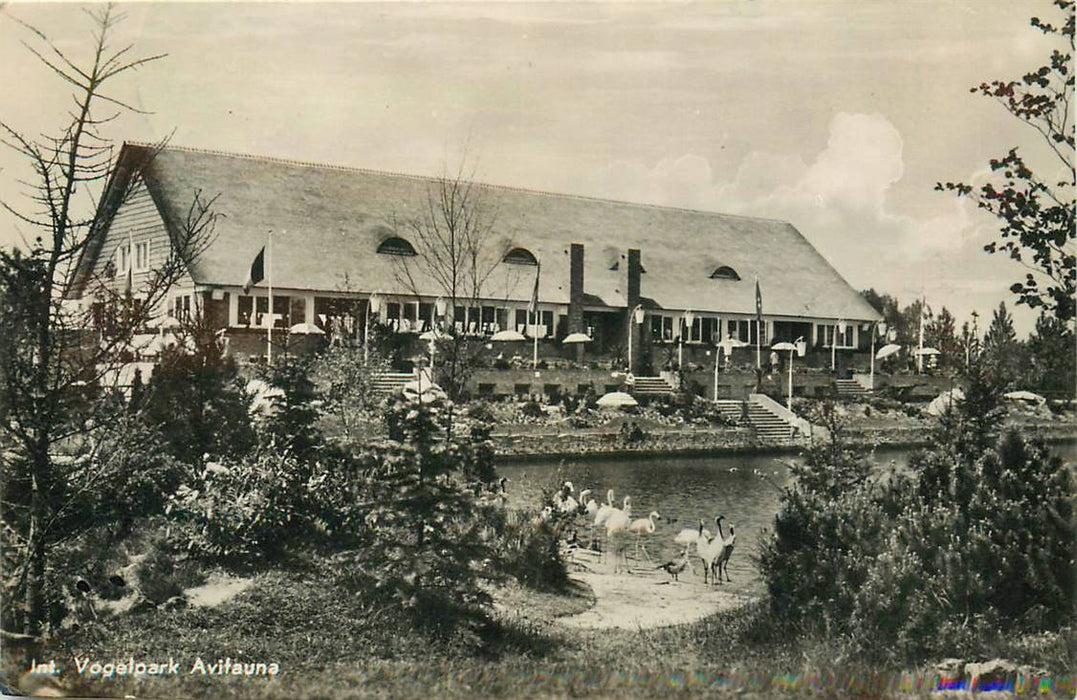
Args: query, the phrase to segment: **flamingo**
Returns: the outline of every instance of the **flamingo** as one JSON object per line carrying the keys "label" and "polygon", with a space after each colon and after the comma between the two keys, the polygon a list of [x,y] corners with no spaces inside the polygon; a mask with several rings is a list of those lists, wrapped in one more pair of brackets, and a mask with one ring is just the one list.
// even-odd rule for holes
{"label": "flamingo", "polygon": [[607,493],[607,502],[596,508],[591,528],[591,537],[592,549],[597,551],[595,535],[595,529],[600,526],[604,525],[610,514],[614,510],[613,501],[614,493],[613,489],[609,489]]}
{"label": "flamingo", "polygon": [[598,527],[604,525],[612,512],[616,509],[613,503],[614,493],[614,489],[609,489],[607,493],[607,502],[597,509],[593,523],[594,527]]}
{"label": "flamingo", "polygon": [[[636,555],[637,561],[641,543],[641,538],[644,534],[651,535],[655,532],[656,527],[655,520],[661,517],[658,512],[652,511],[647,518],[642,518],[632,521],[628,528],[628,531],[636,533]],[[646,549],[645,545],[643,545],[643,551],[649,560],[652,560]]]}
{"label": "flamingo", "polygon": [[692,545],[698,543],[706,532],[709,540],[709,534],[705,529],[703,520],[699,519],[698,524],[698,528],[685,528],[680,531],[674,539],[675,544],[684,545],[684,556],[688,563],[690,570],[694,575],[694,568],[689,557],[689,551]]}
{"label": "flamingo", "polygon": [[592,498],[588,498],[589,494],[592,493],[592,489],[587,489],[580,492],[580,498],[581,510],[587,514],[588,516],[593,518],[596,514],[599,507],[596,501]]}
{"label": "flamingo", "polygon": [[[618,538],[627,533],[631,524],[630,513],[631,496],[625,496],[622,509],[614,508],[606,521],[607,539],[614,547],[614,537]],[[627,569],[627,557],[624,551],[627,545],[623,542],[618,542],[614,550],[614,574],[619,570],[618,563],[619,558],[624,558]]]}
{"label": "flamingo", "polygon": [[572,482],[567,480],[563,481],[559,491],[554,497],[554,503],[558,510],[567,514],[576,512],[579,506],[578,502],[571,495],[574,489]]}

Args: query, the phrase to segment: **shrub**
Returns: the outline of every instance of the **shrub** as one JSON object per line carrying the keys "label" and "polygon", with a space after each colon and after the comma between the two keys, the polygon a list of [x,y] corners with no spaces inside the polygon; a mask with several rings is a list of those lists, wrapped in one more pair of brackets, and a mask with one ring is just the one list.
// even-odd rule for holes
{"label": "shrub", "polygon": [[1055,629],[1071,616],[1077,597],[1077,575],[1071,563],[1075,545],[1074,486],[1072,473],[1038,441],[1024,439],[1015,430],[997,436],[997,387],[974,369],[965,401],[939,424],[935,447],[913,457],[911,476],[891,476],[885,481],[873,478],[865,454],[843,444],[840,426],[830,425],[833,441],[810,449],[805,465],[794,468],[795,485],[784,492],[773,535],[762,545],[761,564],[774,614],[805,628],[846,635],[863,650],[879,656],[890,653],[907,658],[959,654],[1001,634]]}
{"label": "shrub", "polygon": [[538,402],[532,400],[524,404],[521,409],[521,413],[526,417],[533,418],[542,418],[546,415],[541,406]]}
{"label": "shrub", "polygon": [[253,447],[256,439],[248,414],[249,399],[242,386],[234,360],[223,355],[223,345],[212,329],[199,319],[188,330],[194,349],[191,353],[185,347],[169,348],[163,353],[150,381],[134,403],[140,404],[147,423],[158,427],[167,441],[167,451],[177,459],[191,465],[201,465],[206,452],[213,457],[237,458]]}
{"label": "shrub", "polygon": [[563,523],[560,518],[543,519],[534,511],[525,510],[512,514],[511,519],[507,519],[503,510],[494,549],[499,568],[505,574],[513,577],[523,585],[540,590],[561,590],[568,584],[568,575],[559,545]]}
{"label": "shrub", "polygon": [[329,525],[339,545],[351,548],[341,558],[340,581],[356,590],[368,591],[408,614],[415,623],[440,636],[462,634],[471,640],[488,622],[489,596],[481,584],[497,575],[478,497],[469,485],[471,478],[492,469],[492,453],[482,431],[456,430],[451,422],[452,403],[441,399],[419,403],[394,396],[387,405],[388,441],[369,445],[351,458],[342,488],[333,489],[337,495],[336,521]]}
{"label": "shrub", "polygon": [[181,485],[173,496],[169,512],[181,524],[175,535],[180,547],[199,558],[236,565],[268,560],[282,551],[287,544],[309,536],[317,521],[313,515],[322,509],[313,505],[325,479],[311,464],[286,451],[281,453],[274,449],[259,449],[248,457],[232,463],[212,463],[190,484]]}

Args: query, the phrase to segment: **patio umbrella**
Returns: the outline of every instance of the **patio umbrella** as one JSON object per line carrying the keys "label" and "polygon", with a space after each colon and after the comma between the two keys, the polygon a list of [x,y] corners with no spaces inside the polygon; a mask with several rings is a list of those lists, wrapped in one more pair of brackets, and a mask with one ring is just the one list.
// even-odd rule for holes
{"label": "patio umbrella", "polygon": [[308,323],[300,323],[294,325],[289,328],[289,332],[294,334],[309,335],[324,335],[324,331],[316,325]]}
{"label": "patio umbrella", "polygon": [[449,338],[449,335],[439,330],[435,329],[420,334],[419,339],[426,341],[434,341],[443,340]]}
{"label": "patio umbrella", "polygon": [[924,356],[936,356],[942,354],[939,350],[929,347],[925,347],[916,350],[913,354]]}
{"label": "patio umbrella", "polygon": [[750,344],[737,338],[728,337],[716,344],[728,353],[734,348],[746,347]]}
{"label": "patio umbrella", "polygon": [[637,406],[638,402],[629,394],[622,392],[611,392],[604,395],[597,400],[597,405],[601,407],[610,407],[615,408],[627,406]]}
{"label": "patio umbrella", "polygon": [[490,339],[491,341],[500,342],[509,342],[526,340],[526,337],[520,332],[513,330],[502,330],[492,335]]}
{"label": "patio umbrella", "polygon": [[1046,403],[1046,398],[1042,396],[1026,390],[1020,390],[1009,392],[1004,394],[1004,398],[1014,400],[1030,401],[1040,404]]}
{"label": "patio umbrella", "polygon": [[884,359],[895,354],[901,350],[901,346],[896,344],[887,344],[878,350],[875,356],[876,359]]}
{"label": "patio umbrella", "polygon": [[565,337],[562,343],[566,344],[583,343],[592,342],[592,338],[584,333],[572,333]]}

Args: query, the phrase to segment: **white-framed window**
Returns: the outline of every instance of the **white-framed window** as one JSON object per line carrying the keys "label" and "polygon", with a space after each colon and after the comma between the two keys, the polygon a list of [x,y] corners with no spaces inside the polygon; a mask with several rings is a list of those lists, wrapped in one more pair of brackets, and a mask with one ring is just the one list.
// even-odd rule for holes
{"label": "white-framed window", "polygon": [[854,348],[854,330],[852,324],[846,323],[841,324],[828,324],[820,325],[820,329],[824,347],[849,348]]}
{"label": "white-framed window", "polygon": [[[268,296],[255,296],[239,295],[237,303],[237,325],[253,328],[267,328],[269,305]],[[274,313],[273,322],[274,328],[283,328],[289,326],[289,314],[291,302],[291,296],[274,295],[273,301]]]}
{"label": "white-framed window", "polygon": [[[675,328],[675,317],[658,314],[651,314],[651,336],[654,341],[659,342],[672,342],[675,338],[674,332]],[[680,321],[678,316],[676,322]]]}
{"label": "white-framed window", "polygon": [[116,252],[117,272],[122,274],[127,272],[131,261],[131,251],[129,245],[124,244],[119,246]]}
{"label": "white-framed window", "polygon": [[[731,319],[726,322],[727,330],[727,336],[752,344],[756,344],[756,329],[758,324],[755,319]],[[760,344],[767,344],[766,321],[762,325],[762,336],[759,340]]]}
{"label": "white-framed window", "polygon": [[136,271],[143,271],[149,269],[149,252],[150,246],[148,241],[135,243],[135,258],[134,262]]}
{"label": "white-framed window", "polygon": [[719,322],[719,318],[709,317],[703,317],[699,320],[700,326],[700,337],[697,339],[704,344],[711,345],[715,343],[720,339]]}

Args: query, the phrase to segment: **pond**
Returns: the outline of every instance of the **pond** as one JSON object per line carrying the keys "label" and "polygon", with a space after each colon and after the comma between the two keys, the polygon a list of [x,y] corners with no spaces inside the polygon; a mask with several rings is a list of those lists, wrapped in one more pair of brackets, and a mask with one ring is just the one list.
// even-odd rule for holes
{"label": "pond", "polygon": [[[510,463],[499,466],[499,473],[511,480],[507,487],[509,508],[537,508],[543,488],[554,489],[563,478],[571,481],[576,489],[575,498],[582,489],[592,489],[591,497],[601,504],[605,502],[607,489],[614,489],[615,504],[619,507],[624,496],[632,496],[632,518],[646,517],[652,510],[662,515],[654,534],[646,540],[647,547],[657,566],[680,553],[673,539],[682,528],[695,527],[701,517],[713,534],[715,516],[723,514],[727,537],[730,524],[736,526],[737,540],[728,568],[733,581],[730,590],[754,594],[763,592],[763,586],[754,562],[762,532],[772,527],[782,488],[792,482],[786,462],[798,456],[766,454],[684,458],[674,457],[635,459],[591,459],[584,461]],[[912,450],[905,448],[878,449],[873,458],[881,467],[906,465]],[[1052,444],[1052,448],[1067,461],[1077,462],[1077,439]],[[582,515],[578,520],[578,536],[585,545],[590,542],[590,518]],[[696,578],[701,579],[699,564],[695,560]]]}

